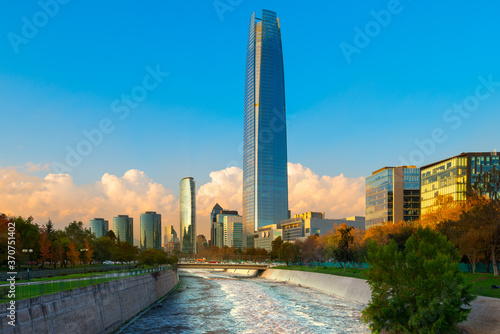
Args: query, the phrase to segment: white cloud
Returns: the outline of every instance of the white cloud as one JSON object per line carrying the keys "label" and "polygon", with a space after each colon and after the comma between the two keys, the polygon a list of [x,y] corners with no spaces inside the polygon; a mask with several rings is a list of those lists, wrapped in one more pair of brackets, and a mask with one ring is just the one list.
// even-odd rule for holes
{"label": "white cloud", "polygon": [[[139,240],[139,221],[140,213],[151,210],[162,214],[162,221],[164,226],[172,224],[179,233],[179,207],[178,198],[161,184],[155,182],[142,171],[131,169],[122,176],[118,176],[107,173],[98,181],[92,184],[77,185],[69,174],[49,174],[44,177],[34,176],[29,170],[44,168],[30,168],[39,165],[27,164],[28,170],[14,167],[0,168],[0,211],[10,215],[33,216],[38,224],[44,224],[50,217],[57,228],[63,228],[72,220],[82,221],[88,226],[88,220],[98,216],[108,219],[111,227],[112,217],[121,214],[128,214],[134,218],[134,238]],[[289,206],[293,214],[309,211],[325,211],[327,218],[338,218],[354,215],[364,215],[364,178],[348,178],[341,174],[334,177],[318,175],[300,164],[288,163],[289,185]],[[209,215],[216,202],[226,209],[237,210],[242,214],[242,170],[236,166],[224,169],[210,173],[211,181],[198,187],[197,198],[197,233],[209,236]]]}

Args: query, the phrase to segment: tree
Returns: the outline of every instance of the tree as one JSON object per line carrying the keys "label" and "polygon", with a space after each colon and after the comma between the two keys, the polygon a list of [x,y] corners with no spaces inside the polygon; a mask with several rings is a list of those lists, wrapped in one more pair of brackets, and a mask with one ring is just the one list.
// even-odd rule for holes
{"label": "tree", "polygon": [[132,245],[128,242],[126,241],[122,241],[124,242],[117,242],[113,252],[113,257],[114,261],[122,262],[126,262],[135,261],[140,251],[138,247]]}
{"label": "tree", "polygon": [[117,238],[113,230],[109,230],[106,234],[105,236],[109,238],[114,242],[118,241],[117,240]]}
{"label": "tree", "polygon": [[69,246],[69,250],[67,254],[68,258],[68,259],[72,265],[73,269],[75,265],[75,264],[79,263],[80,259],[80,254],[75,245],[73,241],[72,241]]}
{"label": "tree", "polygon": [[41,264],[41,269],[44,270],[44,266],[46,261],[51,261],[52,258],[51,243],[49,239],[48,234],[46,230],[43,230],[41,234],[39,245],[40,245],[40,256],[39,261]]}
{"label": "tree", "polygon": [[302,259],[305,262],[323,262],[324,239],[324,238],[316,234],[309,236],[306,240],[302,242],[297,240],[295,244],[299,247]]}
{"label": "tree", "polygon": [[470,286],[465,285],[458,267],[459,255],[453,245],[441,234],[428,228],[418,228],[415,233],[407,240],[404,251],[399,249],[397,244],[393,239],[388,245],[382,246],[373,241],[369,242],[367,260],[371,266],[367,272],[368,282],[372,289],[372,297],[370,302],[363,312],[362,318],[365,322],[369,322],[373,332],[378,333],[382,331],[412,333],[449,333],[454,331],[458,323],[466,320],[470,310],[470,303],[475,297],[469,292]]}
{"label": "tree", "polygon": [[88,249],[84,252],[83,257],[83,262],[86,264],[91,262],[92,261],[92,257],[94,252],[90,246],[88,239],[86,240],[85,241],[85,249]]}
{"label": "tree", "polygon": [[293,244],[289,242],[286,242],[281,245],[281,247],[279,251],[279,260],[285,262],[288,267],[289,263],[290,262],[298,262],[300,257],[300,251],[297,245]]}
{"label": "tree", "polygon": [[99,238],[94,240],[93,243],[94,254],[95,260],[101,262],[109,260],[111,260],[115,245],[114,241],[109,237],[107,236],[102,236]]}
{"label": "tree", "polygon": [[279,236],[271,242],[271,259],[278,259],[279,257],[279,253],[283,243],[281,236]]}
{"label": "tree", "polygon": [[150,249],[145,250],[141,251],[140,255],[139,256],[139,262],[140,264],[151,265],[156,265],[167,264],[169,261],[167,254],[164,251],[150,248]]}

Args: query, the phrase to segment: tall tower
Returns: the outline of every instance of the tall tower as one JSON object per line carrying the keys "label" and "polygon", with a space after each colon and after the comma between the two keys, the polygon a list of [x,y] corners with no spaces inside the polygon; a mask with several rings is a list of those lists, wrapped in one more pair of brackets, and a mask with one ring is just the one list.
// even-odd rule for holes
{"label": "tall tower", "polygon": [[133,218],[126,215],[118,215],[117,217],[113,217],[113,229],[114,233],[118,240],[122,242],[126,241],[133,245],[134,245],[133,238]]}
{"label": "tall tower", "polygon": [[196,254],[196,183],[192,177],[185,177],[180,182],[180,237],[181,251],[190,254]]}
{"label": "tall tower", "polygon": [[244,118],[243,179],[243,223],[244,233],[243,248],[253,247],[253,234],[259,227],[277,223],[288,218],[287,150],[286,135],[286,122],[283,63],[281,39],[279,20],[274,12],[263,9],[261,18],[257,18],[253,12],[250,22],[247,50],[245,87]]}
{"label": "tall tower", "polygon": [[141,250],[145,250],[151,248],[157,249],[161,249],[161,215],[153,211],[148,211],[140,215],[140,238]]}

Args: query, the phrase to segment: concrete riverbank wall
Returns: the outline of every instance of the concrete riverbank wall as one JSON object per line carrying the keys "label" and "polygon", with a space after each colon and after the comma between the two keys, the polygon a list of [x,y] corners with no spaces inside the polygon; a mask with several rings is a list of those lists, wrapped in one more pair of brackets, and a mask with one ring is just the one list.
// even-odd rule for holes
{"label": "concrete riverbank wall", "polygon": [[138,313],[168,293],[178,282],[178,276],[176,268],[137,276],[129,277],[91,286],[41,296],[29,299],[16,301],[16,327],[10,326],[7,317],[9,304],[0,304],[0,310],[1,324],[0,333],[11,334],[45,333],[58,334],[110,333],[115,330]]}
{"label": "concrete riverbank wall", "polygon": [[[288,270],[268,269],[260,276],[264,278],[293,283],[331,293],[344,298],[367,304],[371,298],[371,291],[370,287],[365,280],[354,278],[325,274]],[[471,334],[491,334],[500,333],[500,299],[478,296],[478,298],[472,302],[472,308],[467,321],[460,324],[460,327],[464,329]]]}

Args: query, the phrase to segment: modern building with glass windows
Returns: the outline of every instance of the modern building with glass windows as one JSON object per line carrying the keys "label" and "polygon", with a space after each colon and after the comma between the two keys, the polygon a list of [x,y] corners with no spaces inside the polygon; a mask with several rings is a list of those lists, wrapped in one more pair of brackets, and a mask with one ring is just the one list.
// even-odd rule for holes
{"label": "modern building with glass windows", "polygon": [[216,204],[213,208],[210,215],[210,228],[211,228],[209,245],[212,246],[217,245],[217,215],[221,213],[223,209],[217,202]]}
{"label": "modern building with glass windows", "polygon": [[247,48],[244,109],[243,181],[243,223],[244,233],[243,248],[252,247],[253,243],[254,232],[260,227],[279,223],[280,221],[288,218],[287,150],[283,57],[282,52],[281,36],[279,20],[273,11],[263,10],[260,19],[253,12],[250,23]]}
{"label": "modern building with glass windows", "polygon": [[496,152],[476,152],[472,153],[462,153],[456,156],[446,159],[421,167],[421,206],[422,214],[426,214],[435,208],[436,197],[439,195],[451,196],[454,201],[463,202],[466,200],[468,192],[472,190],[472,186],[475,182],[478,175],[489,171],[493,169],[500,169],[499,162],[499,157]]}
{"label": "modern building with glass windows", "polygon": [[189,254],[197,254],[196,245],[196,183],[192,177],[185,177],[180,182],[180,234],[181,252]]}
{"label": "modern building with glass windows", "polygon": [[377,225],[381,225],[386,222],[413,221],[417,219],[420,215],[420,169],[413,166],[402,166],[398,167],[384,167],[372,173],[372,175],[366,178],[366,212],[365,223],[366,229]]}
{"label": "modern building with glass windows", "polygon": [[113,217],[113,231],[118,240],[122,242],[126,241],[133,245],[134,245],[133,240],[133,218],[126,215],[118,215],[117,217]]}
{"label": "modern building with glass windows", "polygon": [[233,247],[240,249],[244,248],[243,247],[243,220],[242,216],[236,215],[228,215],[223,217],[223,230],[224,246]]}
{"label": "modern building with glass windows", "polygon": [[109,229],[109,221],[102,218],[95,218],[89,221],[90,225],[90,230],[95,236],[97,238],[104,236],[108,233]]}
{"label": "modern building with glass windows", "polygon": [[148,211],[140,215],[140,246],[141,250],[144,250],[152,248],[155,249],[161,249],[161,214],[152,211]]}
{"label": "modern building with glass windows", "polygon": [[174,228],[173,225],[167,225],[164,229],[164,244],[171,242],[179,242],[179,238],[177,237],[177,233]]}

